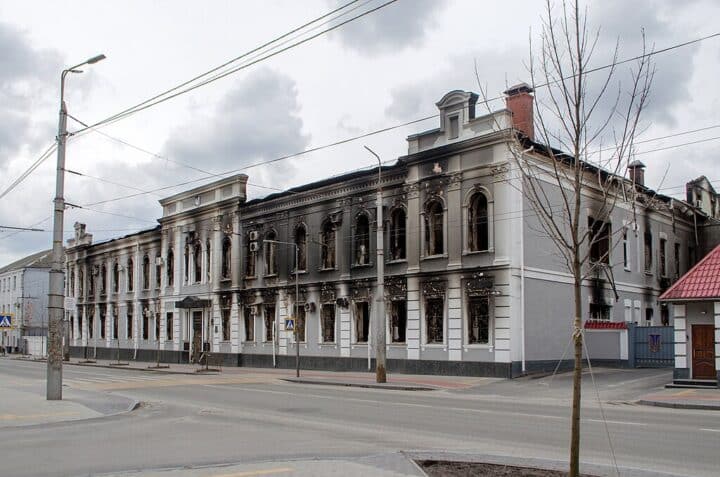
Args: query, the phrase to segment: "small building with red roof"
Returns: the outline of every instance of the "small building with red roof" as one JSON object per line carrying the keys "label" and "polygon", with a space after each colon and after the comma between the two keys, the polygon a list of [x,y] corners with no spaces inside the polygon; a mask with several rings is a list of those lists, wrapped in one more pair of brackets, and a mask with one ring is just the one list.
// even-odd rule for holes
{"label": "small building with red roof", "polygon": [[659,302],[672,303],[674,322],[675,340],[675,355],[674,378],[675,382],[691,381],[702,384],[709,384],[714,381],[716,385],[720,380],[720,245],[716,247],[659,297]]}

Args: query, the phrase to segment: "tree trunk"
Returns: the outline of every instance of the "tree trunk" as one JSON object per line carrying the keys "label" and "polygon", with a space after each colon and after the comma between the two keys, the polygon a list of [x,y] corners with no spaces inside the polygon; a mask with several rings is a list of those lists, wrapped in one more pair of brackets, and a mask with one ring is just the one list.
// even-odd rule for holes
{"label": "tree trunk", "polygon": [[579,261],[576,260],[574,264],[575,279],[574,286],[574,295],[575,315],[573,327],[574,351],[574,362],[573,385],[571,429],[570,454],[570,462],[569,477],[579,477],[580,433],[581,384],[582,374],[582,357],[583,339],[581,331],[582,322],[581,283],[581,267]]}

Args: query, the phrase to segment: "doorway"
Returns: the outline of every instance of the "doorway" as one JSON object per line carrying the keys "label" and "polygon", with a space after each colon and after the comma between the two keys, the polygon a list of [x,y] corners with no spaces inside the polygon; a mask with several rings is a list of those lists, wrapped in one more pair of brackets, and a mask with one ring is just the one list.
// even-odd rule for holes
{"label": "doorway", "polygon": [[203,331],[203,311],[192,311],[192,340],[191,363],[199,363],[202,353]]}
{"label": "doorway", "polygon": [[692,375],[693,379],[716,379],[714,344],[714,325],[692,325]]}

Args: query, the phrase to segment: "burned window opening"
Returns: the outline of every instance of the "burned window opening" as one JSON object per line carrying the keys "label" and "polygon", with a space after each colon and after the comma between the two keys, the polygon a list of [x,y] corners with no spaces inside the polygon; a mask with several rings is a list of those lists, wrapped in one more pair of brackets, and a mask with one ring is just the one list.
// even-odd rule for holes
{"label": "burned window opening", "polygon": [[134,288],[134,262],[132,258],[129,258],[127,264],[127,291],[131,292]]}
{"label": "burned window opening", "polygon": [[245,339],[246,342],[255,342],[254,324],[255,318],[254,310],[252,306],[248,306],[244,308],[244,317]]}
{"label": "burned window opening", "polygon": [[150,262],[149,258],[147,254],[144,254],[142,261],[142,287],[145,291],[150,288]]}
{"label": "burned window opening", "polygon": [[355,265],[365,265],[370,263],[370,229],[368,216],[364,213],[357,216],[355,227],[355,238],[354,242],[355,254]]}
{"label": "burned window opening", "polygon": [[391,260],[402,260],[406,259],[406,214],[403,208],[399,207],[392,212],[390,223],[390,248]]}
{"label": "burned window opening", "polygon": [[297,314],[297,318],[295,324],[297,335],[297,340],[302,343],[306,341],[306,312],[304,307],[302,304],[298,307]]}
{"label": "burned window opening", "polygon": [[307,271],[307,256],[306,252],[307,240],[307,234],[306,229],[304,225],[299,225],[295,231],[295,243],[297,247],[297,264],[295,264],[296,271]]}
{"label": "burned window opening", "polygon": [[167,254],[166,272],[167,278],[167,286],[174,286],[174,253],[172,248],[169,248]]}
{"label": "burned window opening", "polygon": [[275,319],[276,311],[275,305],[266,304],[264,307],[265,334],[265,342],[273,342],[274,340]]}
{"label": "burned window opening", "polygon": [[205,253],[205,278],[206,276],[205,283],[212,283],[211,268],[212,270],[211,261],[211,255],[212,249],[210,239],[206,240]]}
{"label": "burned window opening", "polygon": [[327,303],[322,305],[321,310],[321,321],[322,343],[335,343],[335,318],[336,312],[334,304]]}
{"label": "burned window opening", "polygon": [[231,278],[231,257],[232,243],[230,237],[226,236],[223,240],[222,247],[222,262],[221,273],[222,279],[227,279]]}
{"label": "burned window opening", "polygon": [[112,279],[113,281],[112,287],[114,293],[118,293],[119,289],[120,273],[119,269],[119,265],[117,261],[115,261],[113,265]]}
{"label": "burned window opening", "polygon": [[483,251],[488,250],[489,246],[488,207],[487,197],[482,193],[476,193],[472,198],[470,202],[470,206],[468,210],[468,228],[469,232],[468,243],[468,247],[470,251]]}
{"label": "burned window opening", "polygon": [[222,339],[224,341],[230,341],[231,335],[231,313],[232,299],[230,295],[225,295],[220,298],[221,310],[221,317]]}
{"label": "burned window opening", "polygon": [[100,291],[101,295],[106,295],[107,289],[106,291],[107,277],[107,269],[105,264],[104,263],[101,265],[100,280]]}
{"label": "burned window opening", "polygon": [[100,308],[99,321],[99,328],[100,326],[99,333],[100,339],[105,339],[106,337],[106,310],[105,306],[101,306]]}
{"label": "burned window opening", "polygon": [[442,204],[437,199],[428,205],[424,216],[425,228],[426,256],[442,255],[444,251],[443,238],[443,223],[444,213]]}
{"label": "burned window opening", "polygon": [[589,308],[589,318],[592,320],[606,321],[610,321],[612,316],[612,307],[604,303],[590,303]]}
{"label": "burned window opening", "polygon": [[248,235],[247,245],[246,246],[245,269],[245,274],[246,278],[254,278],[256,275],[256,263],[257,253],[255,249],[252,244],[255,243],[250,240]]}
{"label": "burned window opening", "polygon": [[202,278],[202,248],[199,239],[195,244],[193,248],[193,256],[194,272],[193,283],[200,283]]}
{"label": "burned window opening", "polygon": [[609,223],[589,217],[588,218],[588,222],[590,249],[590,259],[591,263],[597,263],[610,264],[610,244],[611,226]]}
{"label": "burned window opening", "polygon": [[469,297],[468,302],[468,344],[489,344],[490,332],[489,297]]}
{"label": "burned window opening", "polygon": [[652,245],[653,238],[651,232],[644,232],[644,269],[645,273],[652,273],[652,258],[653,260]]}
{"label": "burned window opening", "polygon": [[667,240],[662,237],[659,241],[659,272],[661,277],[667,277],[667,263],[666,256]]}
{"label": "burned window opening", "polygon": [[88,307],[88,334],[90,339],[93,339],[95,336],[95,331],[94,327],[95,319],[94,321],[95,315],[95,309],[93,306],[89,306],[91,307]]}
{"label": "burned window opening", "polygon": [[370,320],[370,311],[368,302],[357,302],[355,305],[355,338],[356,343],[367,343],[368,341]]}
{"label": "burned window opening", "polygon": [[336,245],[335,247],[336,239],[336,231],[331,221],[327,220],[323,225],[321,235],[320,245],[321,249],[322,265],[322,269],[334,269],[336,261]]}
{"label": "burned window opening", "polygon": [[425,317],[426,325],[427,343],[431,344],[436,343],[443,343],[444,337],[444,331],[443,327],[444,323],[443,311],[444,305],[444,298],[426,298],[426,304]]}
{"label": "burned window opening", "polygon": [[[272,276],[277,275],[277,244],[273,242],[265,242],[263,246],[265,251],[265,276]],[[270,231],[265,235],[265,240],[269,241],[273,241],[277,240],[277,235],[275,231]]]}
{"label": "burned window opening", "polygon": [[133,339],[133,324],[134,320],[133,318],[132,303],[128,303],[127,307],[126,320],[126,338],[129,340]]}
{"label": "burned window opening", "polygon": [[167,312],[166,315],[166,340],[168,341],[172,341],[173,339],[173,313],[171,312]]}
{"label": "burned window opening", "polygon": [[406,343],[407,317],[407,303],[403,300],[399,300],[397,301],[392,301],[390,309],[390,325],[391,343]]}

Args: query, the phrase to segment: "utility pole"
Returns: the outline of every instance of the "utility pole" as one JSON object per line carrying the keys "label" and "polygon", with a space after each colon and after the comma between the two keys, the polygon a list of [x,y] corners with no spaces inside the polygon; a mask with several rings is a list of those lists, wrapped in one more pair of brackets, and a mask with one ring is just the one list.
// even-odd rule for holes
{"label": "utility pole", "polygon": [[378,180],[376,204],[377,227],[376,246],[377,255],[376,262],[377,278],[376,301],[376,318],[374,321],[374,330],[376,350],[376,383],[387,383],[386,364],[386,323],[384,289],[384,244],[383,221],[382,168],[382,163],[380,157],[371,149],[367,146],[363,146],[378,160]]}
{"label": "utility pole", "polygon": [[82,73],[77,68],[103,60],[105,56],[101,54],[89,59],[84,62],[62,71],[60,87],[60,105],[57,147],[56,193],[54,201],[52,264],[49,274],[48,311],[48,351],[46,385],[46,400],[62,400],[62,323],[64,316],[64,273],[63,246],[64,194],[65,153],[67,137],[67,111],[64,99],[64,89],[65,79],[68,73]]}

